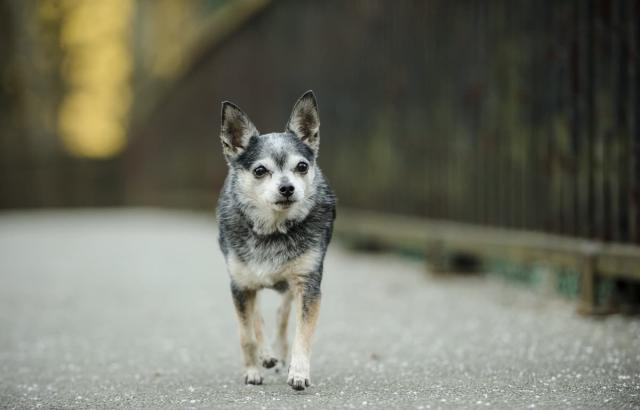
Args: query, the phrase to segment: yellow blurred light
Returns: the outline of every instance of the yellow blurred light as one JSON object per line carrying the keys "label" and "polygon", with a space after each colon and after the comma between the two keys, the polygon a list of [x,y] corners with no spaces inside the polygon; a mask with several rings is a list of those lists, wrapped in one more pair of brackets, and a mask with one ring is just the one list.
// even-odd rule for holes
{"label": "yellow blurred light", "polygon": [[134,4],[132,0],[111,0],[105,1],[83,0],[67,0],[62,7],[62,25],[60,37],[60,44],[65,55],[62,73],[67,87],[67,91],[61,104],[58,117],[58,126],[65,148],[73,155],[95,158],[107,158],[118,154],[126,146],[126,135],[132,96],[130,81],[132,66],[131,45],[131,21]]}
{"label": "yellow blurred light", "polygon": [[121,151],[125,144],[125,131],[121,122],[112,119],[115,115],[113,107],[108,105],[110,101],[97,98],[92,94],[77,93],[64,100],[60,110],[59,125],[64,144],[71,153],[81,156],[97,158],[111,157]]}
{"label": "yellow blurred light", "polygon": [[127,83],[132,70],[129,50],[121,44],[110,43],[97,43],[92,46],[96,49],[90,54],[80,54],[63,69],[63,76],[65,80],[69,85],[82,87],[96,87],[100,84],[99,88],[107,88],[106,85],[114,85]]}

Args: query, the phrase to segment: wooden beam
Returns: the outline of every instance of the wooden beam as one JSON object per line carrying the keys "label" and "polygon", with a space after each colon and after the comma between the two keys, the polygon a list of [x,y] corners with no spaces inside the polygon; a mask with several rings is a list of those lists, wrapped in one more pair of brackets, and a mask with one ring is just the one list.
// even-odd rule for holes
{"label": "wooden beam", "polygon": [[580,311],[596,313],[597,284],[601,277],[640,280],[640,247],[627,245],[614,244],[537,232],[514,230],[458,223],[454,222],[378,213],[368,211],[348,210],[340,209],[336,223],[336,231],[338,235],[369,240],[392,247],[412,247],[423,251],[440,262],[444,253],[469,253],[483,258],[490,257],[499,257],[519,262],[543,262],[551,266],[572,268],[581,273]]}

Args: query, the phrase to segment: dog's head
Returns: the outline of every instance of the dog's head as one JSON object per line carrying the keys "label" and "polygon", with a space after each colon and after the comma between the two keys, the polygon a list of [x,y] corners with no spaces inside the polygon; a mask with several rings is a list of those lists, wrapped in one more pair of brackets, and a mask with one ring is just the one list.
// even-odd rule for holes
{"label": "dog's head", "polygon": [[278,212],[295,213],[309,207],[309,199],[313,192],[319,143],[319,115],[316,100],[312,91],[307,91],[295,104],[284,132],[280,133],[260,134],[247,115],[235,105],[229,102],[222,102],[222,117],[221,138],[224,155],[235,178],[235,193],[240,201],[249,205]]}

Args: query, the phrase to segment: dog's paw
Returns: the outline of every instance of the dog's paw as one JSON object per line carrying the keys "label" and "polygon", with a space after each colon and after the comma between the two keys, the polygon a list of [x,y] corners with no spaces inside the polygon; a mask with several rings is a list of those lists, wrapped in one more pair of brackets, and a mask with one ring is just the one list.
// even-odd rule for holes
{"label": "dog's paw", "polygon": [[280,373],[282,370],[283,374],[287,369],[285,360],[278,360],[278,361],[274,369],[275,373]]}
{"label": "dog's paw", "polygon": [[288,377],[287,381],[290,386],[295,390],[304,390],[305,388],[310,386],[309,370],[309,366],[302,363],[296,363],[296,361],[292,359],[292,363],[289,369]]}
{"label": "dog's paw", "polygon": [[262,367],[269,369],[274,367],[278,363],[278,359],[269,346],[263,346],[260,350],[259,359],[262,363]]}
{"label": "dog's paw", "polygon": [[264,357],[262,360],[262,365],[263,367],[268,369],[272,368],[277,365],[278,361],[278,359],[274,357]]}
{"label": "dog's paw", "polygon": [[290,371],[288,378],[288,384],[295,390],[304,390],[305,388],[310,386],[310,381],[308,377],[304,375],[296,374],[292,374]]}
{"label": "dog's paw", "polygon": [[245,374],[245,384],[257,385],[261,385],[263,381],[263,378],[257,368],[248,368]]}

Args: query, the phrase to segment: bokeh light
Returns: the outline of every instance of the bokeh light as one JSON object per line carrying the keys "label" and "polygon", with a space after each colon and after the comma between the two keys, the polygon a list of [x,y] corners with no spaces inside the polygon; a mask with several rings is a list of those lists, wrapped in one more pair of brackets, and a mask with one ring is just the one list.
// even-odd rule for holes
{"label": "bokeh light", "polygon": [[60,106],[59,115],[59,132],[66,148],[72,155],[94,158],[106,158],[114,156],[122,150],[126,144],[126,135],[132,98],[130,79],[132,71],[131,40],[131,22],[133,5],[131,0],[112,0],[103,2],[75,0],[65,2],[61,17],[62,21],[60,41],[64,54],[62,74],[68,89]]}

